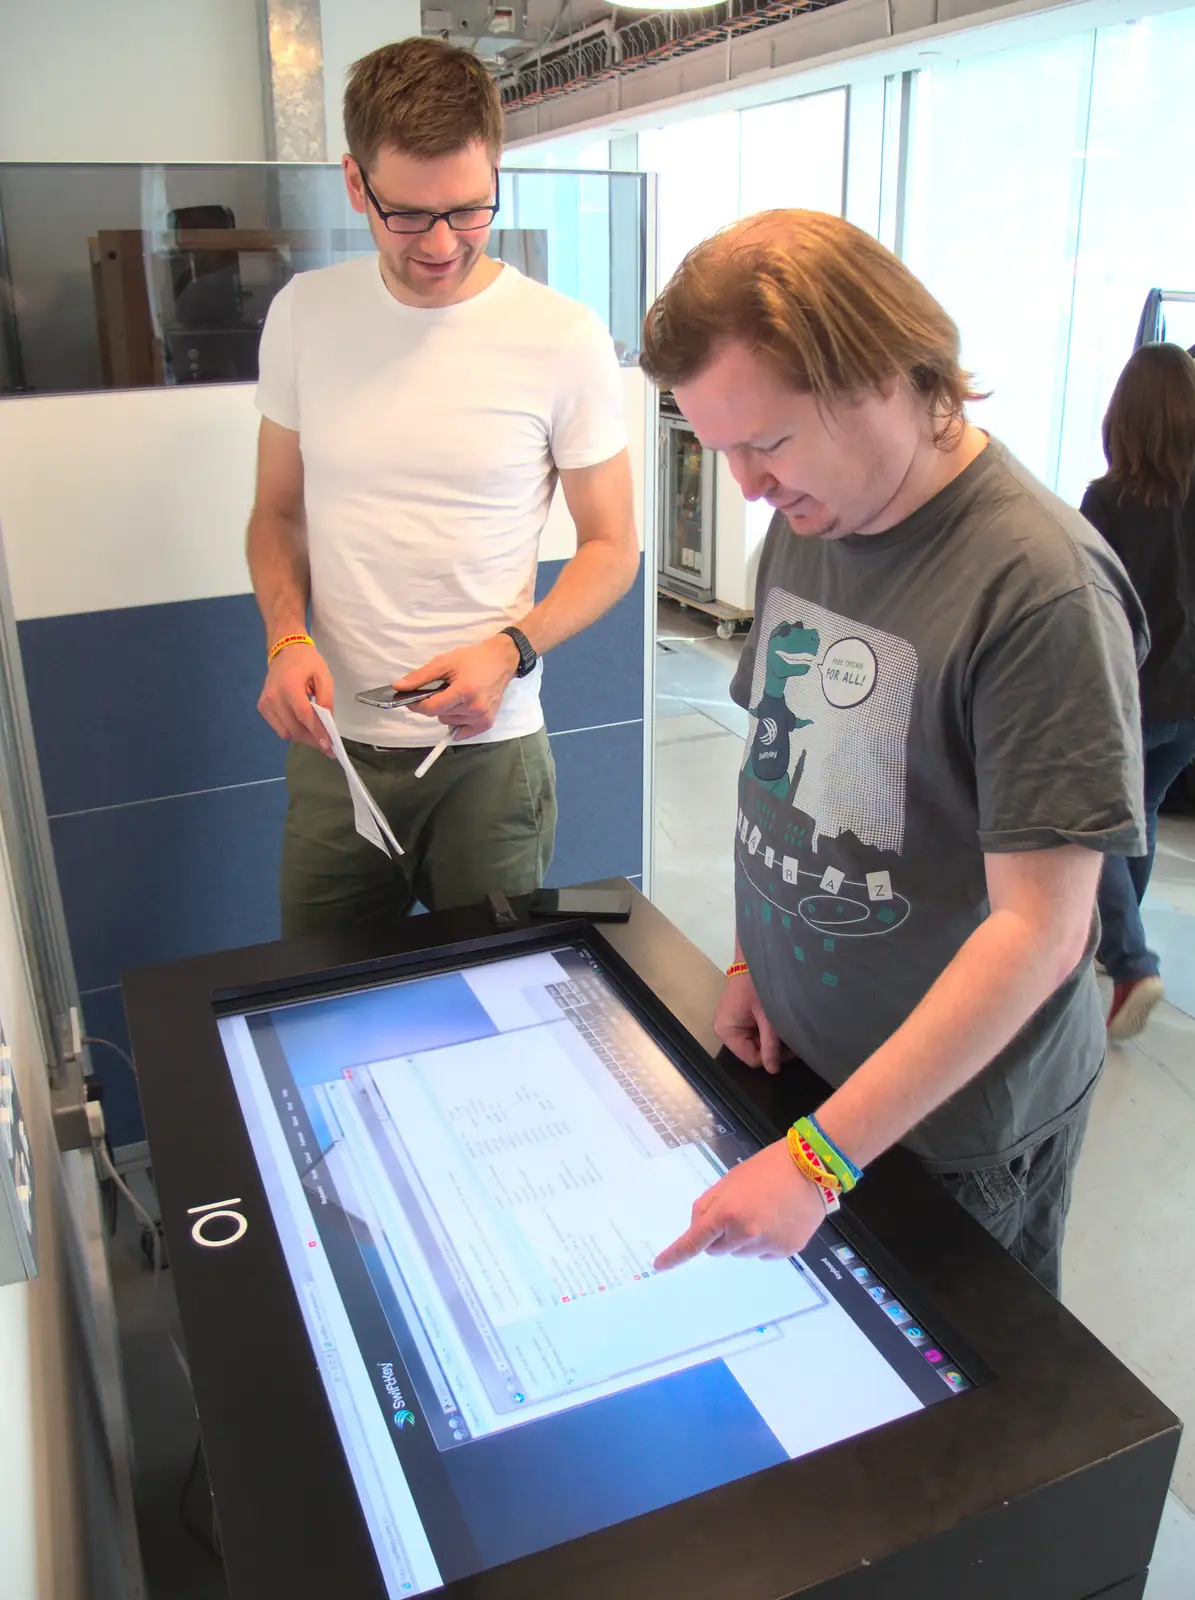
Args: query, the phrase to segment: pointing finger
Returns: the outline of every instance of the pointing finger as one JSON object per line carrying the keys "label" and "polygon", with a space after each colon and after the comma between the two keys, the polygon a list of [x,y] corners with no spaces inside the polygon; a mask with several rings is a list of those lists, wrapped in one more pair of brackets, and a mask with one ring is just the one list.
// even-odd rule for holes
{"label": "pointing finger", "polygon": [[723,1226],[719,1223],[694,1223],[688,1230],[658,1255],[654,1263],[654,1269],[661,1272],[670,1270],[692,1260],[707,1250],[723,1236]]}

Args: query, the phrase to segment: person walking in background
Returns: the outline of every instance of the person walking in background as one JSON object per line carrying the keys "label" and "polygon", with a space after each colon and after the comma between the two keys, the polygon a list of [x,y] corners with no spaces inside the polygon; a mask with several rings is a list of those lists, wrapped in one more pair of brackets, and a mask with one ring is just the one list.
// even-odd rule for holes
{"label": "person walking in background", "polygon": [[1106,856],[1097,895],[1103,929],[1098,956],[1115,985],[1107,1029],[1111,1038],[1124,1040],[1139,1034],[1164,993],[1158,956],[1147,945],[1140,909],[1153,866],[1159,808],[1169,788],[1195,755],[1195,360],[1176,344],[1152,344],[1135,350],[1116,384],[1102,427],[1108,472],[1089,486],[1080,508],[1120,557],[1146,611],[1152,644],[1140,672],[1147,848],[1143,857]]}

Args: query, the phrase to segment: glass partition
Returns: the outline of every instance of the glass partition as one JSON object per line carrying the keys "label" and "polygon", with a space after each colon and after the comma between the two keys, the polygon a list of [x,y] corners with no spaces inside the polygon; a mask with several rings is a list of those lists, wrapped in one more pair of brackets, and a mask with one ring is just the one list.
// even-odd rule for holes
{"label": "glass partition", "polygon": [[[271,300],[293,274],[373,252],[365,219],[351,209],[338,164],[170,166],[0,164],[0,395],[42,394],[255,380],[258,340]],[[489,253],[594,308],[610,330],[624,363],[636,361],[645,306],[644,179],[637,173],[504,172],[502,202]]]}
{"label": "glass partition", "polygon": [[[509,221],[509,232],[495,233],[493,251],[565,294],[594,308],[605,319],[623,364],[633,364],[638,358],[642,325],[646,310],[644,176],[636,173],[518,170],[502,174],[511,201],[500,221]],[[514,248],[538,252],[526,264],[507,253]]]}

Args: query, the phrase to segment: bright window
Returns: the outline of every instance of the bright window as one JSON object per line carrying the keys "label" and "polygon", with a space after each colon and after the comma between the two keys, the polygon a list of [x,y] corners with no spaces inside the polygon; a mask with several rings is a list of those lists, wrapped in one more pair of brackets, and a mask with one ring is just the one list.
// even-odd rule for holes
{"label": "bright window", "polygon": [[665,284],[690,249],[741,215],[739,203],[739,114],[729,113],[671,124],[639,134],[639,167],[659,174],[658,207],[658,283]]}
{"label": "bright window", "polygon": [[[1064,498],[1076,503],[1088,481],[1105,469],[1100,442],[1100,423],[1119,372],[1132,351],[1138,320],[1150,288],[1195,292],[1195,206],[1191,203],[1190,176],[1195,169],[1195,119],[1191,107],[1191,86],[1195,79],[1195,11],[1189,10],[1100,30],[1096,39],[1089,140],[1075,282],[1075,298],[1058,487]],[[1166,311],[1167,338],[1188,345],[1195,341],[1195,307],[1180,305]]]}
{"label": "bright window", "polygon": [[917,75],[907,189],[904,258],[960,325],[963,362],[993,396],[972,411],[977,422],[998,436],[1039,477],[1052,482],[1062,395],[1074,231],[1081,176],[1081,144],[1090,54],[1089,34],[1044,45],[935,65]]}
{"label": "bright window", "polygon": [[610,164],[610,142],[602,139],[581,141],[562,139],[542,142],[533,146],[507,150],[504,159],[505,165],[513,169],[527,168],[571,170],[607,170]]}
{"label": "bright window", "polygon": [[775,207],[796,207],[842,215],[847,90],[843,89],[771,104],[742,112],[740,212],[744,216]]}

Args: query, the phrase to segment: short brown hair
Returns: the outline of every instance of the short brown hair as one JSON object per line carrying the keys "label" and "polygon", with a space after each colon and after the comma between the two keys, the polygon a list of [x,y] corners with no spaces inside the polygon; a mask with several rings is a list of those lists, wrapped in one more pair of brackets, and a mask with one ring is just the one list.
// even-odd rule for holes
{"label": "short brown hair", "polygon": [[1174,505],[1185,500],[1195,476],[1195,363],[1187,352],[1173,343],[1143,345],[1133,353],[1116,383],[1103,424],[1103,446],[1109,469],[1105,481],[1147,504]]}
{"label": "short brown hair", "polygon": [[830,214],[799,210],[779,210],[758,214],[723,231],[692,250],[647,314],[641,367],[657,382],[670,387],[701,374],[724,343],[741,343],[758,352],[785,383],[826,403],[851,398],[899,378],[924,397],[937,423],[936,438],[943,444],[957,437],[967,401],[985,397],[960,365],[958,328],[921,282],[891,253],[864,231]]}
{"label": "short brown hair", "polygon": [[503,115],[500,95],[493,78],[478,55],[435,38],[415,37],[381,47],[356,62],[350,70],[344,101],[344,121],[350,154],[367,171],[383,146],[391,146],[410,156],[426,160],[457,153],[474,142],[483,143],[497,166],[503,147]]}

